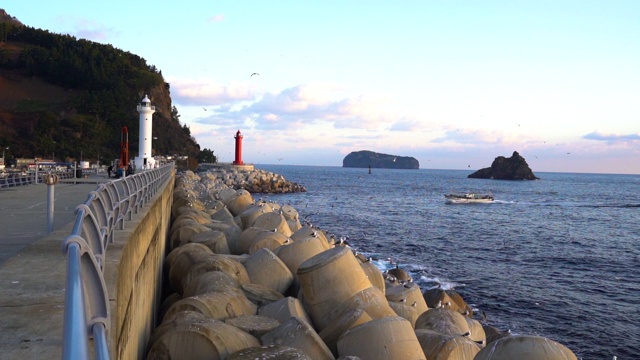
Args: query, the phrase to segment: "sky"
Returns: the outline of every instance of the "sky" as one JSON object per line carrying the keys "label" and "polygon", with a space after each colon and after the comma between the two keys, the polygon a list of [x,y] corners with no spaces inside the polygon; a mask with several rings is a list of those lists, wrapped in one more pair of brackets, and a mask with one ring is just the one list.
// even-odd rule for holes
{"label": "sky", "polygon": [[352,151],[367,150],[393,155],[415,157],[424,169],[478,169],[490,166],[494,159],[518,151],[534,172],[562,172],[640,174],[640,1],[605,0],[405,1],[354,0],[296,1],[193,0],[140,2],[122,1],[77,1],[5,0],[0,7],[26,25],[103,43],[138,55],[160,70],[170,86],[173,104],[201,147],[211,149],[221,162],[234,161],[234,134],[239,130],[243,133],[243,162],[258,164],[342,166],[342,159]]}

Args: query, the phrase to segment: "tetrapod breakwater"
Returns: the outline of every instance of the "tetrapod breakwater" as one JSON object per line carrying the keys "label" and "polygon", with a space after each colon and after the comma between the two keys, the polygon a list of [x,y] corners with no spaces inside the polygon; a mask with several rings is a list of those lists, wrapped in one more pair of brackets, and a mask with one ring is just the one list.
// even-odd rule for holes
{"label": "tetrapod breakwater", "polygon": [[577,359],[569,349],[553,340],[537,336],[515,335],[487,326],[456,291],[435,288],[423,291],[402,268],[396,267],[383,271],[371,260],[325,230],[301,224],[297,210],[291,206],[254,199],[252,194],[234,181],[220,181],[219,176],[210,172],[198,175],[188,172],[176,178],[168,243],[169,251],[164,263],[163,288],[164,297],[158,316],[161,321],[149,339],[147,359],[387,359]]}
{"label": "tetrapod breakwater", "polygon": [[253,193],[283,193],[306,192],[305,186],[286,180],[282,175],[264,170],[254,169],[252,165],[248,168],[227,166],[208,167],[206,171],[198,172],[199,176],[203,177],[208,184],[220,185],[229,187],[235,189],[243,189]]}

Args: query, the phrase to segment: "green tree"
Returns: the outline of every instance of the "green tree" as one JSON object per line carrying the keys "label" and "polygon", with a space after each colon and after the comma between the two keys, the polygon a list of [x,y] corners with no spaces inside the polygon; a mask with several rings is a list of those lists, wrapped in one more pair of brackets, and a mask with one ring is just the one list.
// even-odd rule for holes
{"label": "green tree", "polygon": [[207,149],[209,148],[205,148],[199,152],[198,158],[198,162],[203,163],[217,163],[217,158],[214,154],[213,150]]}
{"label": "green tree", "polygon": [[171,118],[174,122],[179,124],[180,120],[180,116],[178,112],[178,109],[174,106],[172,107]]}

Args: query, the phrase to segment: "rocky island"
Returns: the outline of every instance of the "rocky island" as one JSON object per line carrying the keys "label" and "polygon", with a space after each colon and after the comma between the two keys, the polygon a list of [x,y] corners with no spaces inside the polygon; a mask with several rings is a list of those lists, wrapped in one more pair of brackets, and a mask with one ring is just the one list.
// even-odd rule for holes
{"label": "rocky island", "polygon": [[490,167],[481,169],[469,175],[468,178],[492,179],[507,180],[538,180],[539,178],[535,176],[524,158],[515,150],[510,158],[506,158],[503,156],[496,157]]}
{"label": "rocky island", "polygon": [[412,157],[400,156],[384,154],[365,150],[352,152],[343,159],[343,167],[358,168],[377,168],[400,169],[419,169],[419,164],[418,160]]}

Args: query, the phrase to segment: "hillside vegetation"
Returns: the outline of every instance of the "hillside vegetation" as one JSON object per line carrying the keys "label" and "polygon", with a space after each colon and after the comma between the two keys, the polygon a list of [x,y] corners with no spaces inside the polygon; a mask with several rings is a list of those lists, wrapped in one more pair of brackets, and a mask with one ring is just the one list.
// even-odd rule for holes
{"label": "hillside vegetation", "polygon": [[137,155],[138,145],[139,115],[135,108],[147,93],[156,109],[153,118],[153,148],[156,155],[187,155],[195,160],[200,154],[200,147],[191,135],[188,126],[180,124],[178,111],[171,103],[169,84],[165,82],[160,71],[141,57],[114,47],[26,26],[0,9],[0,144],[8,159],[20,157],[30,158],[39,157],[67,161],[78,161],[82,155],[84,160],[107,162],[119,157],[122,127],[127,126],[129,130],[129,150],[132,158]]}

